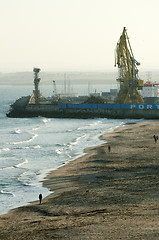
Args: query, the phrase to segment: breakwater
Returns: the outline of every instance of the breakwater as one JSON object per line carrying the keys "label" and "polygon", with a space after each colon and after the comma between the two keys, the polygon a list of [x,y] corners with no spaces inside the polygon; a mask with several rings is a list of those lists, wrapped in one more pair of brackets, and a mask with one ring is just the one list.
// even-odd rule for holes
{"label": "breakwater", "polygon": [[140,118],[149,119],[159,119],[159,104],[44,104],[46,103],[38,104],[29,104],[29,97],[19,99],[12,105],[10,110],[7,114],[8,117],[35,117],[40,116],[54,118],[111,118],[116,119],[114,118],[122,119],[126,118],[137,119],[142,119]]}

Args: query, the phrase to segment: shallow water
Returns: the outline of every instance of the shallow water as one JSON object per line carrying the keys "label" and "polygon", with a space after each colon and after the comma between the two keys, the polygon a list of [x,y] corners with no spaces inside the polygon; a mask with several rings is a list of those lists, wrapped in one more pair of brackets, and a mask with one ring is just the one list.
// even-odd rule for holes
{"label": "shallow water", "polygon": [[13,103],[17,98],[31,94],[32,90],[31,86],[26,88],[22,87],[6,86],[1,86],[0,92],[1,96],[0,103],[0,154],[0,214],[4,214],[9,210],[16,207],[38,199],[39,193],[42,193],[44,197],[50,193],[48,189],[42,187],[42,181],[47,174],[52,170],[57,168],[82,155],[84,148],[101,144],[101,142],[98,137],[103,133],[113,131],[116,127],[121,126],[129,122],[133,123],[137,120],[123,120],[101,119],[53,119],[39,117],[35,118],[27,118],[21,119],[15,118],[11,119],[6,117],[6,113],[9,109],[9,105]]}

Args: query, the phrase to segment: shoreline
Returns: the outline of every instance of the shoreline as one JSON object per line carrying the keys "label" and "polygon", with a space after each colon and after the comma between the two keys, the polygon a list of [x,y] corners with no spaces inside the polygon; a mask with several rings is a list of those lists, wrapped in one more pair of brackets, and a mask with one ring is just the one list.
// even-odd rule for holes
{"label": "shoreline", "polygon": [[[0,238],[3,239],[59,239],[155,239],[159,234],[159,228],[158,213],[159,205],[158,201],[159,195],[158,189],[159,175],[159,154],[158,143],[154,143],[153,135],[158,134],[159,124],[158,120],[149,122],[142,122],[117,128],[113,132],[104,134],[99,138],[107,142],[98,146],[90,147],[84,150],[87,154],[51,172],[43,183],[43,185],[55,191],[42,200],[42,205],[37,201],[25,206],[12,210],[7,214],[0,216]],[[111,152],[108,151],[108,143],[111,147]]]}
{"label": "shoreline", "polygon": [[[41,181],[43,185],[43,187],[48,189],[48,190],[52,192],[47,196],[44,199],[51,197],[50,195],[54,194],[55,197],[60,194],[61,194],[62,191],[56,191],[55,193],[53,188],[51,187],[57,185],[54,183],[55,184],[50,183],[50,179],[51,179],[53,175],[59,176],[63,175],[63,172],[66,172],[68,168],[70,168],[72,164],[73,166],[82,162],[84,157],[84,160],[91,157],[92,154],[95,154],[91,152],[98,150],[96,149],[102,147],[108,144],[108,143],[105,138],[108,138],[110,134],[111,137],[118,129],[122,130],[122,128],[126,128],[132,125],[134,125],[139,123],[141,123],[137,121],[130,123],[125,123],[124,125],[116,127],[110,132],[106,132],[102,134],[98,137],[100,141],[103,141],[103,143],[94,146],[88,147],[83,149],[83,154],[80,154],[80,156],[62,165],[56,169],[50,171],[45,178]],[[67,187],[68,191],[70,190],[68,186]],[[32,201],[33,203],[38,201]],[[142,122],[146,122],[148,121],[144,121]],[[151,120],[154,121],[156,120]]]}
{"label": "shoreline", "polygon": [[[49,170],[44,173],[42,173],[42,177],[40,177],[39,181],[38,179],[38,183],[42,183],[41,186],[41,190],[38,191],[42,193],[43,193],[43,191],[42,189],[44,188],[48,190],[48,193],[46,194],[44,193],[43,195],[45,198],[51,194],[53,194],[52,193],[48,187],[45,187],[43,186],[45,181],[47,180],[47,176],[51,173],[49,172],[55,171],[62,167],[63,167],[68,164],[70,163],[68,162],[74,161],[79,158],[85,155],[85,150],[84,146],[80,149],[84,149],[77,155],[75,156],[70,160],[69,158],[64,160],[63,161],[60,166],[56,166],[56,167]],[[17,208],[22,207],[36,201],[35,196],[33,200],[30,199],[28,202],[20,203],[22,204],[17,204],[11,208],[6,211],[8,212],[4,212],[0,214],[0,216],[4,215]],[[102,142],[100,139],[101,133],[97,135],[96,134],[95,140],[96,138],[96,142],[94,139],[94,144],[91,146],[98,146],[103,143]],[[122,125],[120,121],[120,124],[116,127],[123,127],[123,123]],[[117,128],[113,126],[111,132],[112,132]],[[37,200],[38,198],[38,193],[37,195]],[[109,131],[108,128],[107,131]],[[88,149],[90,147],[89,145]]]}
{"label": "shoreline", "polygon": [[[98,138],[101,143],[83,149],[83,153],[79,154],[80,155],[60,166],[56,169],[52,170],[49,172],[47,174],[41,182],[42,182],[43,187],[48,189],[49,191],[54,191],[47,196],[44,198],[50,198],[48,197],[52,194],[58,194],[54,192],[55,191],[51,189],[48,182],[49,182],[50,177],[56,172],[62,172],[60,171],[61,167],[62,169],[66,167],[67,169],[67,164],[68,166],[71,162],[75,162],[81,159],[81,158],[85,158],[86,155],[89,155],[90,151],[94,148],[97,148],[103,145],[106,145],[107,143],[107,141],[102,137],[108,135],[112,133],[117,129],[123,128],[130,125],[138,123],[138,121],[136,118],[136,122],[134,118],[134,122],[130,123],[132,122],[122,124],[119,126],[117,126],[113,127],[113,130],[108,132],[104,132],[104,133],[99,135]],[[35,202],[34,200],[33,202]]]}

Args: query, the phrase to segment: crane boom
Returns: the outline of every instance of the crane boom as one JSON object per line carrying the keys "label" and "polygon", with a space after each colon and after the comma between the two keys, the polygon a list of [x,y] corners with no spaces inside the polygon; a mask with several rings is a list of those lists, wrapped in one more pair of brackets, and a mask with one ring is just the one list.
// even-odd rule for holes
{"label": "crane boom", "polygon": [[116,47],[115,54],[115,67],[117,64],[119,71],[119,76],[117,80],[120,84],[120,89],[117,96],[116,101],[116,103],[144,103],[143,99],[138,90],[142,89],[143,85],[143,80],[139,80],[138,77],[138,71],[137,66],[141,64],[139,62],[135,60],[130,43],[125,26],[123,29],[122,35],[121,35]]}

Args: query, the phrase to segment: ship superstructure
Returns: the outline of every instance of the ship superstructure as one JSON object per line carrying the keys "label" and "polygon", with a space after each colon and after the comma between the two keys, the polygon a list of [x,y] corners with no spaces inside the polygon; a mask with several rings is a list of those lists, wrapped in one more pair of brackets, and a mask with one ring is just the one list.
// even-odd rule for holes
{"label": "ship superstructure", "polygon": [[155,83],[148,81],[144,84],[144,85],[141,91],[141,94],[144,100],[144,103],[149,104],[158,104],[159,102],[159,83]]}

